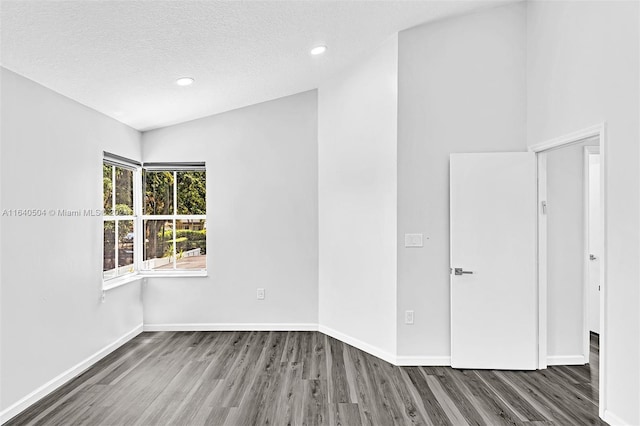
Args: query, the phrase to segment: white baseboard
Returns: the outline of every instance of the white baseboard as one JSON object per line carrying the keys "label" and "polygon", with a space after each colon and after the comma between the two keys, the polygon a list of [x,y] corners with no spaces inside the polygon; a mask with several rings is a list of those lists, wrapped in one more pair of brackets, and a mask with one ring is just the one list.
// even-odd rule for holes
{"label": "white baseboard", "polygon": [[427,356],[402,356],[398,357],[379,348],[331,328],[313,323],[168,323],[166,324],[145,324],[143,328],[145,332],[174,331],[319,331],[393,364],[401,366],[450,366],[450,356],[437,357]]}
{"label": "white baseboard", "polygon": [[23,411],[33,404],[46,396],[85,371],[97,362],[135,337],[143,331],[143,325],[141,324],[130,331],[115,341],[49,381],[8,407],[0,413],[0,424],[3,424]]}
{"label": "white baseboard", "polygon": [[178,323],[174,324],[144,324],[143,330],[153,332],[162,331],[318,331],[318,325],[314,323]]}
{"label": "white baseboard", "polygon": [[401,366],[451,366],[451,356],[396,356],[396,365]]}
{"label": "white baseboard", "polygon": [[[115,341],[33,391],[4,410],[0,412],[0,424],[6,422],[69,381],[78,376],[100,360],[144,331],[318,331],[355,347],[392,364],[402,366],[450,366],[450,357],[446,356],[439,357],[427,356],[397,356],[368,343],[328,327],[312,323],[188,323],[186,324],[140,324],[130,331]],[[569,366],[575,357],[554,357],[562,359],[560,363],[552,364],[554,356],[550,357],[548,363],[552,365],[565,364]],[[580,357],[580,362],[574,364],[583,364],[583,357]],[[613,420],[614,415],[609,414]]]}
{"label": "white baseboard", "polygon": [[358,339],[333,329],[322,325],[319,325],[317,330],[327,335],[357,348],[379,358],[392,364],[396,365],[396,356],[368,343],[362,341]]}
{"label": "white baseboard", "polygon": [[610,411],[605,409],[603,417],[603,420],[607,423],[612,426],[620,426],[631,425],[631,423],[623,420],[614,414]]}
{"label": "white baseboard", "polygon": [[547,356],[547,366],[560,365],[583,365],[588,363],[588,362],[583,355],[572,355],[568,356]]}

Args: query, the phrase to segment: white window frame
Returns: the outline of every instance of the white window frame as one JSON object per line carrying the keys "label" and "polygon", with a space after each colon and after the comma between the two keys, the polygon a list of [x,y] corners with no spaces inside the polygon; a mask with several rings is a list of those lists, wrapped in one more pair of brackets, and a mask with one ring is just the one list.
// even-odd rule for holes
{"label": "white window frame", "polygon": [[[177,196],[177,173],[180,171],[195,171],[200,170],[206,172],[206,168],[204,163],[148,163],[143,165],[142,169],[151,172],[169,171],[173,173],[174,182],[173,189],[173,214],[165,215],[152,215],[140,214],[140,229],[144,231],[144,220],[161,220],[172,221],[173,242],[175,241],[177,232],[176,226],[176,222],[180,220],[204,220],[206,224],[207,214],[189,215],[177,214],[178,197]],[[149,277],[198,277],[207,276],[207,269],[208,265],[202,270],[196,270],[176,269],[177,244],[174,243],[172,256],[174,269],[168,270],[158,270],[144,269],[140,268],[140,274]],[[143,238],[139,238],[139,250],[141,257],[139,265],[143,265],[143,257],[144,243]],[[144,182],[141,182],[140,190],[143,191]]]}
{"label": "white window frame", "polygon": [[[207,220],[206,214],[200,215],[181,215],[175,214],[177,210],[177,171],[199,170],[206,171],[205,163],[154,163],[142,164],[104,151],[101,164],[107,163],[117,167],[125,168],[133,171],[133,215],[111,216],[103,215],[101,235],[104,238],[104,223],[108,221],[133,220],[134,234],[134,256],[133,271],[119,276],[104,279],[104,271],[101,271],[103,292],[147,277],[204,277],[208,275],[207,268],[200,270],[173,269],[169,270],[148,270],[142,269],[144,248],[144,220],[173,220],[173,240],[176,240],[176,221],[190,219]],[[143,215],[143,169],[151,171],[172,171],[174,175],[173,201],[174,215]],[[115,179],[111,179],[114,183],[112,206],[115,214]],[[101,265],[104,261],[104,239],[101,248]],[[173,247],[174,266],[176,257],[176,243]],[[116,227],[116,249],[115,256],[118,256],[117,243],[117,225]]]}
{"label": "white window frame", "polygon": [[[112,166],[112,183],[113,187],[112,194],[112,215],[106,215],[103,211],[102,220],[102,259],[101,263],[104,264],[104,222],[115,221],[115,264],[117,270],[118,256],[118,221],[133,220],[134,245],[133,270],[125,274],[109,278],[104,278],[104,271],[102,271],[102,283],[103,290],[111,289],[130,282],[140,279],[138,269],[140,254],[137,244],[140,229],[139,214],[141,210],[141,190],[139,189],[141,185],[141,164],[129,159],[105,152],[103,154],[102,164],[106,163]],[[133,215],[116,215],[115,205],[116,195],[115,167],[118,167],[133,171]]]}

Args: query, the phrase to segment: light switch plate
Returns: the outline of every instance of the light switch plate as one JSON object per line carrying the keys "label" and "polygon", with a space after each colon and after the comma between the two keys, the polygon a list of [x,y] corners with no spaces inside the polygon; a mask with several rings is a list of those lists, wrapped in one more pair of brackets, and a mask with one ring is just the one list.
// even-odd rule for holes
{"label": "light switch plate", "polygon": [[265,289],[263,288],[257,288],[257,299],[260,300],[264,300],[265,298]]}
{"label": "light switch plate", "polygon": [[405,247],[423,247],[423,234],[405,234]]}

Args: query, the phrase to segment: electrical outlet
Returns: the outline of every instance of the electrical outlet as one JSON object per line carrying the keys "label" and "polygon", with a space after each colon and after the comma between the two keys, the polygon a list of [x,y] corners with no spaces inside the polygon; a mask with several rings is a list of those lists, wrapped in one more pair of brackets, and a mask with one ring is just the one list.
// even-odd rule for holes
{"label": "electrical outlet", "polygon": [[405,324],[414,324],[414,311],[412,310],[409,310],[405,311]]}
{"label": "electrical outlet", "polygon": [[264,300],[265,298],[265,289],[263,288],[258,288],[257,291],[257,299],[260,300]]}
{"label": "electrical outlet", "polygon": [[405,247],[414,247],[418,248],[423,247],[423,234],[405,234]]}

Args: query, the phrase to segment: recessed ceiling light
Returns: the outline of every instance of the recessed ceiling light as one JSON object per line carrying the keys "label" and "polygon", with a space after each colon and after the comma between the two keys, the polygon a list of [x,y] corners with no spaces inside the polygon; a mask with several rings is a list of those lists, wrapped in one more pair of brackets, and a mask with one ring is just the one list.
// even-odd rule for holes
{"label": "recessed ceiling light", "polygon": [[320,45],[313,48],[310,53],[313,55],[318,55],[324,53],[327,49],[328,48],[324,45]]}
{"label": "recessed ceiling light", "polygon": [[183,78],[179,78],[176,80],[176,84],[180,86],[188,86],[194,83],[194,78],[190,77],[181,77]]}

